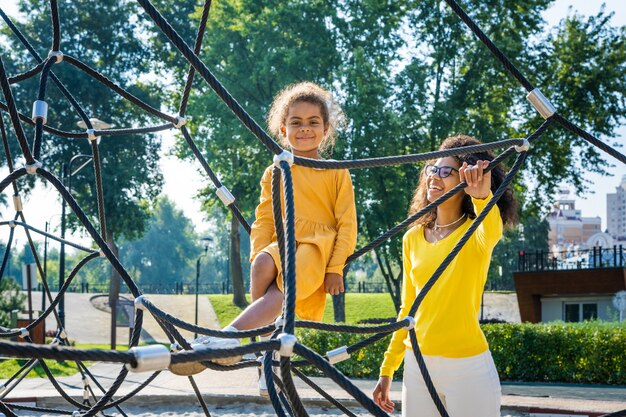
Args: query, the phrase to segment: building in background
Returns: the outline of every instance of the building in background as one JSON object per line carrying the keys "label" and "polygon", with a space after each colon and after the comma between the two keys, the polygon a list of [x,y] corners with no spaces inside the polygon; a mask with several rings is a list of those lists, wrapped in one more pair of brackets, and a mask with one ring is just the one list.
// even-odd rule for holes
{"label": "building in background", "polygon": [[607,194],[607,231],[613,238],[619,242],[623,242],[626,241],[626,175],[622,177],[620,185],[616,188],[616,192],[614,193]]}
{"label": "building in background", "polygon": [[549,237],[549,246],[553,252],[561,252],[573,249],[588,249],[597,245],[598,237],[602,233],[601,226],[601,219],[599,216],[593,217],[583,217],[580,210],[576,209],[575,204],[575,199],[569,196],[570,192],[568,189],[562,188],[550,214],[548,216],[548,221],[550,226]]}

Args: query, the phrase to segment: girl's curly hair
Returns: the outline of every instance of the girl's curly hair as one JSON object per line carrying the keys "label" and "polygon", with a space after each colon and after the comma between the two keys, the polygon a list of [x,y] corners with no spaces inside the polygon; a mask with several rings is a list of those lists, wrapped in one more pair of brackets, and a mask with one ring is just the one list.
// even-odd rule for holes
{"label": "girl's curly hair", "polygon": [[326,135],[319,148],[322,151],[333,145],[335,141],[335,136],[337,128],[343,123],[344,115],[342,110],[329,91],[312,82],[300,82],[286,87],[275,96],[267,116],[268,129],[284,148],[290,146],[287,140],[281,133],[281,127],[285,125],[286,120],[290,106],[298,102],[305,102],[319,105],[324,124],[327,129]]}
{"label": "girl's curly hair", "polygon": [[[518,217],[518,203],[510,187],[509,186],[496,204],[499,208],[504,226],[511,226],[517,223]],[[413,215],[429,204],[427,196],[426,180],[427,176],[423,168],[409,209],[409,215]],[[473,137],[465,135],[456,135],[445,139],[438,150],[443,150],[475,145],[482,144],[479,140]],[[461,155],[453,157],[461,164],[466,161],[469,165],[475,165],[478,160],[486,160],[490,161],[495,158],[489,151]],[[505,178],[505,173],[499,164],[491,169],[491,189],[494,193]],[[429,227],[433,227],[437,216],[435,208],[418,219],[414,224],[421,224]],[[461,209],[472,219],[476,217],[470,195],[465,194]]]}

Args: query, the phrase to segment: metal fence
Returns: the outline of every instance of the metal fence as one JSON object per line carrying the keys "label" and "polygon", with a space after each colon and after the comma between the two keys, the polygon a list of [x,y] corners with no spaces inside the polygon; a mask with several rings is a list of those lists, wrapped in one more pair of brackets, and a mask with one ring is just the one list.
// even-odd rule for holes
{"label": "metal fence", "polygon": [[578,249],[559,252],[550,252],[538,251],[532,252],[520,251],[518,258],[518,271],[522,272],[526,272],[550,270],[565,270],[584,269],[607,268],[622,268],[626,266],[626,260],[624,257],[624,249],[622,245],[616,245],[611,248],[593,247],[592,249],[582,250]]}
{"label": "metal fence", "polygon": [[[179,282],[171,282],[173,283],[151,284],[138,284],[139,289],[144,293],[149,294],[196,294],[196,285]],[[109,293],[109,284],[96,285],[83,282],[79,282],[70,286],[67,292],[84,293]],[[203,294],[227,294],[232,292],[230,281],[221,283],[207,283],[198,285],[198,293]],[[125,285],[121,285],[120,294],[128,291]],[[58,290],[54,285],[50,285],[53,291]],[[39,284],[38,290],[41,291],[43,285]]]}

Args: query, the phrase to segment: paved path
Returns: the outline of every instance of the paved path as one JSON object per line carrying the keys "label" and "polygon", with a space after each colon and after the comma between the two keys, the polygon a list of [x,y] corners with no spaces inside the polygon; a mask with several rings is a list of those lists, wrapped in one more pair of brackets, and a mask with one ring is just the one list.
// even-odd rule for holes
{"label": "paved path", "polygon": [[[80,343],[108,344],[110,340],[110,331],[111,325],[110,313],[97,309],[90,300],[96,294],[66,293],[65,298],[65,326],[70,339]],[[195,295],[175,295],[151,294],[147,296],[152,302],[163,310],[187,322],[193,323],[195,319]],[[145,313],[142,334],[142,342],[150,343],[157,342],[167,343],[169,340],[151,315]],[[199,304],[199,325],[212,328],[219,328],[218,320],[207,296],[201,294],[198,298]],[[116,332],[118,344],[124,344],[128,342],[129,332],[127,327],[118,327]],[[46,329],[56,329],[56,318],[51,315],[46,318]],[[41,308],[41,293],[36,292],[33,296],[34,304],[37,308]],[[187,331],[181,330],[182,334],[188,339],[193,335]],[[54,298],[57,293],[53,293]]]}
{"label": "paved path", "polygon": [[[503,416],[515,411],[525,414],[538,411],[567,412],[573,415],[597,416],[626,409],[626,387],[601,387],[554,384],[512,384],[508,383],[503,386]],[[258,395],[257,380],[257,369],[247,369],[224,372],[207,370],[195,376],[194,378],[210,408],[236,403],[269,403]],[[127,405],[142,406],[147,409],[169,406],[195,411],[197,402],[188,378],[174,375],[164,370],[153,382],[128,401]],[[26,379],[7,398],[36,400],[38,406],[67,408],[66,403],[46,379]],[[104,387],[110,386],[120,370],[120,365],[97,363],[90,367],[90,371]],[[351,407],[359,407],[358,403],[328,378],[311,378],[334,398]],[[329,405],[323,398],[299,379],[295,378],[298,391],[306,406]],[[82,398],[83,383],[77,374],[71,377],[59,378],[61,384],[73,398]],[[151,373],[131,373],[116,395],[116,399],[129,392],[148,377]],[[353,380],[354,384],[367,394],[372,392],[375,382],[371,380]],[[393,382],[392,398],[396,403],[400,403],[401,393],[401,382]]]}

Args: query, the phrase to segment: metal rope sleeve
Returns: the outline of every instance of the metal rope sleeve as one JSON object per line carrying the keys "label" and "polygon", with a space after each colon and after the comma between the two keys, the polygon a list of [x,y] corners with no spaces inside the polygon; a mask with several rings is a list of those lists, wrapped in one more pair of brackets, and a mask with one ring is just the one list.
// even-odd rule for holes
{"label": "metal rope sleeve", "polygon": [[[80,117],[86,124],[89,129],[93,128],[92,124],[82,108],[57,77],[51,72],[51,77],[63,95],[67,98],[71,105],[76,111]],[[43,59],[38,54],[33,47],[27,40],[25,37],[13,23],[9,17],[5,14],[0,7],[0,15],[9,27],[35,59],[37,62],[42,63]]]}
{"label": "metal rope sleeve", "polygon": [[[188,129],[184,125],[181,129],[182,134],[193,153],[213,183],[216,189],[218,189],[223,185],[217,176],[212,170],[189,133]],[[249,235],[252,227],[243,216],[235,203],[231,203],[228,207],[233,214],[244,228]]]}
{"label": "metal rope sleeve", "polygon": [[[172,129],[172,123],[168,123],[166,124],[158,125],[146,127],[136,128],[112,129],[100,130],[94,130],[95,136],[121,136],[125,135],[149,133],[158,132]],[[83,132],[73,132],[61,130],[44,125],[43,130],[56,136],[75,139],[87,139],[88,137],[87,133]],[[35,126],[35,124],[30,117],[22,113],[18,113],[19,117],[21,121],[30,125]],[[0,102],[0,110],[7,112],[9,111],[7,105],[4,103]]]}
{"label": "metal rope sleeve", "polygon": [[294,352],[307,360],[323,372],[361,404],[366,409],[375,416],[385,417],[389,417],[375,402],[362,392],[347,378],[339,371],[315,352],[297,342],[294,348]]}
{"label": "metal rope sleeve", "polygon": [[511,62],[495,45],[466,13],[455,0],[445,0],[446,2],[459,17],[492,53],[502,64],[509,73],[529,92],[533,90],[534,88],[530,82],[523,76]]}
{"label": "metal rope sleeve", "polygon": [[307,167],[327,169],[357,169],[379,167],[420,162],[432,160],[445,157],[481,152],[496,149],[514,146],[521,146],[524,140],[515,138],[464,147],[441,150],[424,153],[396,156],[392,156],[340,161],[332,160],[323,160],[294,156],[294,164]]}
{"label": "metal rope sleeve", "polygon": [[215,92],[233,112],[237,117],[268,149],[275,154],[280,154],[282,149],[252,118],[215,77],[202,61],[196,55],[180,36],[154,7],[149,0],[137,0],[150,17],[171,42],[182,54],[211,87]]}

